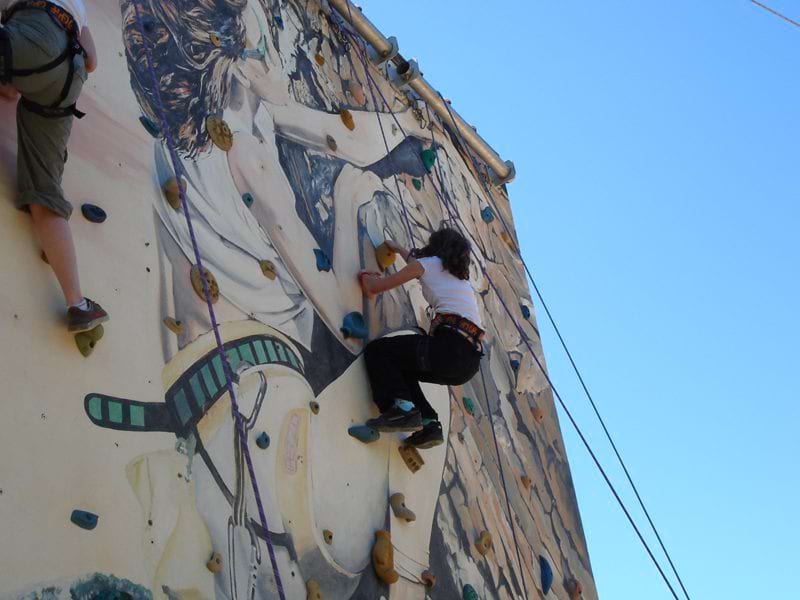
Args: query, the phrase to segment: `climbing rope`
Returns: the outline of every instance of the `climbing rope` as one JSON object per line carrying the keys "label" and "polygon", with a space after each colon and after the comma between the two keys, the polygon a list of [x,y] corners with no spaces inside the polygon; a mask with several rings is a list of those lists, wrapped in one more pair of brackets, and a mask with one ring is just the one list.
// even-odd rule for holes
{"label": "climbing rope", "polygon": [[[471,250],[484,276],[520,335],[522,340],[547,382],[596,466],[646,551],[675,600],[679,599],[673,587],[643,536],[606,472],[549,376],[543,365],[535,353],[525,332],[518,323],[491,277],[490,277],[473,247]],[[363,41],[345,29],[357,46],[368,80],[374,82],[366,63],[366,52]],[[378,87],[378,93],[381,97],[383,104],[393,117],[404,136],[406,134],[387,101]],[[440,202],[447,204],[447,200],[439,191],[431,178],[432,186]],[[453,209],[461,229],[468,231],[466,226],[455,208]],[[409,228],[411,223],[406,223]]]}
{"label": "climbing rope", "polygon": [[[583,377],[537,284],[526,262],[522,256],[521,249],[517,247],[517,254],[553,329],[558,337],[561,346],[565,352],[572,367],[611,447],[660,546],[686,598],[690,600],[688,592],[654,522],[624,461],[604,421]],[[478,167],[473,156],[469,152],[459,126],[453,115],[449,105],[439,93],[439,95],[446,107],[459,142],[470,159],[476,172]],[[493,210],[507,235],[511,236],[511,230],[500,212],[492,201],[493,197],[485,182],[479,178],[486,197],[486,202]]]}
{"label": "climbing rope", "polygon": [[[227,389],[231,403],[231,409],[236,425],[237,438],[246,462],[261,523],[280,600],[285,600],[285,595],[272,542],[252,460],[247,443],[247,439],[242,416],[239,411],[238,404],[233,384],[233,374],[225,352],[212,302],[211,294],[207,282],[200,252],[189,211],[189,206],[183,186],[177,185],[197,268],[201,274],[202,288],[208,311],[216,344],[216,350],[223,366]],[[132,0],[138,30],[142,38],[149,72],[154,88],[153,95],[156,101],[163,134],[176,178],[180,178],[184,173],[169,126],[167,112],[161,96],[160,85],[153,63],[152,50],[149,45],[139,5],[140,0]]]}

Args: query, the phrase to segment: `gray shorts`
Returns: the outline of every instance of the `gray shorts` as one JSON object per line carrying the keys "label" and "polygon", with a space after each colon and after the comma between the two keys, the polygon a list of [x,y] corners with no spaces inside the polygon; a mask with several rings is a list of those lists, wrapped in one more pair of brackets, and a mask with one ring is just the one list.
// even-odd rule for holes
{"label": "gray shorts", "polygon": [[[70,217],[73,207],[65,198],[61,184],[67,156],[67,147],[74,117],[47,118],[32,112],[18,104],[16,113],[18,144],[17,166],[18,186],[17,208],[28,211],[31,204],[42,205],[66,220]],[[68,37],[65,31],[55,23],[47,13],[41,10],[19,10],[4,26],[9,35],[13,54],[13,67],[17,69],[33,68],[44,65],[58,57],[67,47]],[[40,74],[13,78],[12,83],[24,97],[38,104],[50,105],[58,99],[68,75],[68,62],[64,61],[54,69]],[[83,57],[79,55],[74,58],[75,74],[71,88],[61,106],[69,106],[77,100],[87,76]]]}

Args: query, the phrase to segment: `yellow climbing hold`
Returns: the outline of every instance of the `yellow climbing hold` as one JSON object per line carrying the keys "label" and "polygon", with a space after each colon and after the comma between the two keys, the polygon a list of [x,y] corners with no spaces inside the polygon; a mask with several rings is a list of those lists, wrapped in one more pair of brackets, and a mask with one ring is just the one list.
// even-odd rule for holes
{"label": "yellow climbing hold", "polygon": [[406,465],[412,473],[416,473],[425,463],[417,449],[411,446],[402,445],[397,448]]}
{"label": "yellow climbing hold", "polygon": [[483,531],[480,535],[476,543],[476,548],[479,553],[484,557],[492,548],[492,538],[491,534],[487,531]]}
{"label": "yellow climbing hold", "polygon": [[[219,298],[219,288],[216,280],[213,274],[208,269],[203,267],[204,276],[209,293],[211,302],[213,304],[217,302]],[[190,275],[191,284],[194,290],[200,299],[205,301],[205,298],[200,270],[196,264],[191,268]]]}
{"label": "yellow climbing hold", "polygon": [[[163,193],[168,204],[175,210],[179,210],[181,201],[180,198],[180,192],[177,178],[171,177],[164,185],[162,189]],[[181,178],[180,185],[184,194],[187,189],[187,184],[185,179]]]}
{"label": "yellow climbing hold", "polygon": [[349,110],[345,109],[340,109],[340,115],[341,119],[344,125],[351,131],[355,129],[355,123],[352,114]]}
{"label": "yellow climbing hold", "polygon": [[87,357],[91,355],[97,343],[104,336],[104,330],[102,325],[97,325],[96,327],[88,331],[80,332],[75,335],[75,341],[79,350],[84,357]]}
{"label": "yellow climbing hold", "polygon": [[512,251],[516,251],[516,246],[513,240],[509,234],[505,231],[504,231],[500,233],[501,238]]}
{"label": "yellow climbing hold", "polygon": [[217,147],[226,152],[232,148],[233,142],[233,135],[227,123],[219,117],[215,116],[209,116],[206,120],[206,129],[213,142]]}
{"label": "yellow climbing hold", "polygon": [[211,32],[209,35],[209,39],[214,46],[218,48],[222,47],[222,42],[220,37],[219,36],[216,32]]}
{"label": "yellow climbing hold", "polygon": [[354,80],[350,80],[348,84],[348,90],[350,94],[353,99],[358,105],[363,106],[366,104],[367,99],[362,87],[358,82]]}
{"label": "yellow climbing hold", "polygon": [[316,53],[314,58],[317,65],[322,66],[326,63],[324,56],[320,53]]}
{"label": "yellow climbing hold", "polygon": [[163,320],[164,325],[171,331],[177,335],[181,335],[184,330],[182,322],[177,320],[172,317],[165,317]]}
{"label": "yellow climbing hold", "polygon": [[267,260],[263,260],[258,263],[264,276],[271,280],[276,280],[277,274],[275,264],[271,261]]}
{"label": "yellow climbing hold", "polygon": [[333,539],[333,535],[334,535],[332,531],[325,529],[323,531],[323,536],[325,543],[329,545],[332,544]]}
{"label": "yellow climbing hold", "polygon": [[394,570],[393,549],[390,533],[384,530],[379,530],[375,532],[375,542],[372,552],[372,557],[373,567],[378,578],[385,583],[390,585],[396,583],[399,578],[399,574]]}
{"label": "yellow climbing hold", "polygon": [[209,560],[206,565],[209,571],[216,574],[222,572],[223,567],[222,559],[220,553],[214,552]]}
{"label": "yellow climbing hold", "polygon": [[528,490],[531,486],[531,479],[530,477],[526,475],[522,475],[520,479],[523,485]]}
{"label": "yellow climbing hold", "polygon": [[324,598],[319,585],[315,580],[311,579],[307,581],[307,600],[322,600]]}
{"label": "yellow climbing hold", "polygon": [[390,249],[386,242],[382,242],[376,249],[375,252],[376,260],[381,270],[382,271],[386,271],[389,267],[393,265],[396,259],[396,253]]}

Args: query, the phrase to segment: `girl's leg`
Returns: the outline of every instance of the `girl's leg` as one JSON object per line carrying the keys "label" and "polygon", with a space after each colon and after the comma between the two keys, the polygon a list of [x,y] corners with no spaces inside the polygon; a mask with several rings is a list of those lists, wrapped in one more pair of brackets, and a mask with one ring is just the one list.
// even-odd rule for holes
{"label": "girl's leg", "polygon": [[83,299],[79,279],[75,249],[69,224],[64,218],[54,213],[44,206],[31,204],[30,209],[33,220],[33,227],[38,239],[63,292],[68,307],[80,303]]}

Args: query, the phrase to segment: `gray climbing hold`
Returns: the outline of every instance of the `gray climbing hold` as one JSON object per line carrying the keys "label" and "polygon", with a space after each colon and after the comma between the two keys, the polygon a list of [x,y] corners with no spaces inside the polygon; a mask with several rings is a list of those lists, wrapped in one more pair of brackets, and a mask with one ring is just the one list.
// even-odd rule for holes
{"label": "gray climbing hold", "polygon": [[348,428],[348,434],[358,440],[366,444],[372,443],[376,441],[380,438],[380,433],[377,431],[365,425],[356,425]]}
{"label": "gray climbing hold", "polygon": [[318,402],[316,401],[310,401],[309,403],[309,407],[311,411],[314,415],[318,414],[320,410],[320,406]]}
{"label": "gray climbing hold", "polygon": [[270,444],[270,439],[269,435],[265,432],[261,432],[256,439],[256,443],[259,448],[263,449],[267,449]]}
{"label": "gray climbing hold", "polygon": [[99,517],[96,514],[82,510],[76,509],[72,511],[70,519],[72,523],[86,530],[93,530],[97,525]]}
{"label": "gray climbing hold", "polygon": [[392,494],[389,499],[390,505],[394,514],[398,519],[402,519],[408,522],[416,521],[416,514],[406,506],[404,494],[397,492],[399,493]]}

